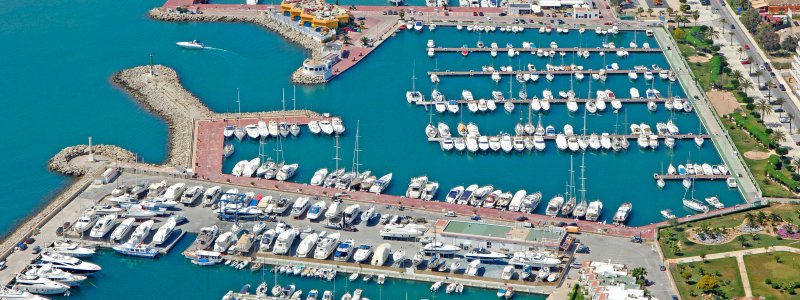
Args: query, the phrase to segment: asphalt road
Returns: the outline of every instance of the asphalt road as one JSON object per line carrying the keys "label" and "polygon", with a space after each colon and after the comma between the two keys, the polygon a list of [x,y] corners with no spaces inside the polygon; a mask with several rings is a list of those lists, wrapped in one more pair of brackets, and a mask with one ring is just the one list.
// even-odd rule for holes
{"label": "asphalt road", "polygon": [[[712,0],[711,3],[715,13],[720,15],[724,18],[728,20],[727,28],[725,28],[725,35],[729,36],[727,32],[731,31],[730,25],[735,23],[736,30],[733,29],[735,41],[742,45],[749,45],[751,49],[743,51],[743,55],[754,58],[751,64],[755,64],[752,71],[756,71],[757,66],[762,65],[766,60],[753,48],[758,47],[755,41],[751,41],[743,31],[744,29],[737,23],[738,17],[731,14],[729,10],[719,3],[726,0]],[[791,101],[789,95],[785,92],[775,88],[771,88],[772,99],[781,98],[785,100],[783,107],[786,112],[794,115],[800,117],[800,110],[796,104]],[[777,84],[777,79],[772,77],[764,69],[764,73],[760,79],[762,83],[767,80],[771,80]],[[799,128],[800,121],[797,117],[793,122],[793,128]],[[773,68],[777,76],[780,76],[779,71]],[[753,75],[754,81],[759,82]]]}

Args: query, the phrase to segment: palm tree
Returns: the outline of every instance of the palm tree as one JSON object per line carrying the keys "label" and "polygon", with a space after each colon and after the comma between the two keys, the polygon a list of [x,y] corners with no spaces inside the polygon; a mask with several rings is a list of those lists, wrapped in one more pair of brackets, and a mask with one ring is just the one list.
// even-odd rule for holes
{"label": "palm tree", "polygon": [[786,118],[788,119],[789,127],[789,131],[791,134],[792,130],[792,122],[795,117],[792,113],[788,112]]}
{"label": "palm tree", "polygon": [[760,81],[761,77],[763,74],[764,73],[760,70],[755,70],[757,71],[753,74],[756,76],[758,83],[759,89],[761,85]]}
{"label": "palm tree", "polygon": [[754,87],[752,81],[749,80],[745,78],[744,78],[740,80],[740,86],[745,93],[747,93],[748,90],[753,88]]}
{"label": "palm tree", "polygon": [[730,45],[731,47],[733,42],[733,38],[734,32],[733,31],[729,31],[730,41]]}
{"label": "palm tree", "polygon": [[753,74],[753,70],[752,69],[753,65],[752,61],[753,63],[753,57],[749,55],[747,57],[748,62],[752,62],[749,65],[749,74]]}
{"label": "palm tree", "polygon": [[726,26],[724,25],[727,25],[728,21],[725,17],[721,18],[720,22],[722,23],[722,34],[726,33],[725,32],[725,28]]}
{"label": "palm tree", "polygon": [[719,32],[712,28],[708,28],[708,29],[706,32],[706,39],[707,39],[713,43],[713,40],[719,37]]}
{"label": "palm tree", "polygon": [[761,112],[760,118],[763,123],[764,115],[770,112],[771,112],[769,103],[764,99],[762,98],[757,101],[754,105],[754,109]]}
{"label": "palm tree", "polygon": [[[779,97],[780,98],[776,98],[776,100],[772,101],[771,100],[771,104],[775,105],[779,105],[782,109],[783,107],[784,102],[785,104],[785,100],[784,99]],[[782,117],[782,112],[783,111],[779,112],[779,117]]]}
{"label": "palm tree", "polygon": [[739,53],[739,60],[741,60],[741,55],[743,51],[743,49],[744,48],[740,47],[737,50],[738,55]]}
{"label": "palm tree", "polygon": [[692,18],[694,19],[695,23],[696,23],[700,16],[699,12],[700,11],[696,10],[692,12]]}
{"label": "palm tree", "polygon": [[366,47],[369,45],[370,41],[371,40],[367,37],[365,36],[360,39],[360,40],[363,46]]}
{"label": "palm tree", "polygon": [[771,80],[767,79],[765,82],[765,84],[767,87],[768,95],[768,99],[771,99],[771,88],[772,84],[773,84]]}
{"label": "palm tree", "polygon": [[734,70],[731,74],[731,79],[735,81],[740,81],[743,77],[743,76],[742,72],[738,70]]}
{"label": "palm tree", "polygon": [[784,133],[780,131],[773,131],[772,135],[771,133],[771,138],[774,140],[777,145],[779,145],[782,143],[787,141],[788,139]]}
{"label": "palm tree", "polygon": [[345,45],[349,45],[351,40],[351,38],[347,35],[343,35],[342,38],[342,40]]}

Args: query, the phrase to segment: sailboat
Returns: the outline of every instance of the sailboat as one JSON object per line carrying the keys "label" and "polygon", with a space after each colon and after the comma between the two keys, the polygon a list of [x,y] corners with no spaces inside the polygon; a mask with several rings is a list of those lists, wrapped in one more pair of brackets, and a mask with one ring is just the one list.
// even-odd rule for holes
{"label": "sailboat", "polygon": [[561,214],[566,216],[572,213],[576,206],[577,202],[574,190],[575,188],[574,180],[573,159],[571,155],[570,159],[571,163],[570,172],[570,180],[569,184],[567,188],[567,200],[561,208]]}
{"label": "sailboat", "polygon": [[415,64],[414,62],[414,66],[412,69],[412,81],[412,89],[406,92],[406,98],[408,103],[415,103],[419,101],[423,101],[424,97],[420,92],[416,90],[415,85],[415,79],[416,81],[415,72]]}
{"label": "sailboat", "polygon": [[513,97],[513,79],[512,75],[509,75],[510,78],[509,83],[509,99],[506,99],[504,104],[504,108],[507,112],[512,113],[515,107],[515,106],[513,102],[511,101]]}
{"label": "sailboat", "polygon": [[698,212],[707,213],[709,210],[709,208],[697,199],[694,199],[694,189],[692,184],[691,194],[691,198],[686,198],[684,194],[684,196],[683,202],[682,200],[684,206],[690,209]]}
{"label": "sailboat", "polygon": [[582,156],[581,169],[581,191],[580,189],[581,195],[581,201],[577,205],[572,213],[574,217],[579,218],[583,218],[586,214],[588,207],[588,202],[586,201],[585,176],[585,151]]}
{"label": "sailboat", "polygon": [[245,130],[241,125],[241,112],[240,97],[240,93],[238,87],[237,89],[237,103],[238,109],[237,120],[237,124],[235,128],[233,133],[236,139],[240,141],[247,135]]}

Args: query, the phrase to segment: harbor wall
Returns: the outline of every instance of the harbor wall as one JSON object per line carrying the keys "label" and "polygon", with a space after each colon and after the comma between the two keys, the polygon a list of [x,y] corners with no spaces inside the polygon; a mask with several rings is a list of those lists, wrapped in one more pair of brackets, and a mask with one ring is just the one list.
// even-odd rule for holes
{"label": "harbor wall", "polygon": [[[70,163],[74,158],[89,154],[89,145],[75,145],[63,149],[50,159],[48,164],[48,168],[53,171],[72,176],[81,176],[90,171],[92,167],[88,165],[74,164]],[[118,161],[129,162],[136,160],[136,155],[132,152],[117,146],[111,145],[93,145],[91,150],[94,155],[107,157]]]}

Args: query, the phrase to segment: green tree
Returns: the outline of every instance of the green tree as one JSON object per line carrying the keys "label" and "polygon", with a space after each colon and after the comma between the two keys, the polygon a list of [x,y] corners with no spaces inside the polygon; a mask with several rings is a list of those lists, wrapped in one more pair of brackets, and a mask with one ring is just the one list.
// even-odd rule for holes
{"label": "green tree", "polygon": [[763,123],[764,115],[770,112],[771,112],[770,105],[766,99],[761,98],[753,104],[756,106],[754,108],[761,113],[760,118]]}
{"label": "green tree", "polygon": [[740,14],[739,18],[742,23],[749,32],[755,32],[758,26],[761,22],[760,16],[756,10],[751,8],[744,11]]}
{"label": "green tree", "polygon": [[792,132],[792,124],[795,117],[791,112],[788,112],[786,118],[788,119],[789,123],[788,122],[789,128],[789,132]]}
{"label": "green tree", "polygon": [[401,9],[398,14],[398,15],[400,19],[404,19],[405,14],[404,9]]}
{"label": "green tree", "polygon": [[342,42],[346,45],[350,45],[351,39],[348,35],[347,36],[346,34],[342,36]]}
{"label": "green tree", "polygon": [[774,51],[780,48],[780,38],[778,34],[774,32],[774,28],[770,24],[762,23],[758,27],[755,33],[756,37],[761,44],[764,49],[768,51]]}
{"label": "green tree", "polygon": [[798,38],[794,35],[790,35],[786,37],[781,41],[780,45],[781,49],[792,52],[794,52],[797,46],[798,40]]}
{"label": "green tree", "polygon": [[[739,235],[739,237],[738,235],[736,239],[744,248],[744,246],[747,241],[745,237],[743,236],[745,235]],[[749,227],[753,227],[755,226],[751,226]]]}
{"label": "green tree", "polygon": [[667,7],[666,10],[668,16],[670,16],[674,13],[674,9],[671,7]]}
{"label": "green tree", "polygon": [[705,292],[708,292],[713,291],[718,287],[718,283],[717,279],[713,276],[709,275],[705,275],[697,282],[696,287],[701,290]]}
{"label": "green tree", "polygon": [[652,8],[648,8],[647,11],[648,15],[652,16],[653,12],[653,9]]}
{"label": "green tree", "polygon": [[692,12],[692,18],[694,19],[695,23],[696,23],[700,16],[699,11],[696,10]]}
{"label": "green tree", "polygon": [[713,43],[714,40],[718,38],[720,33],[714,29],[710,27],[705,31],[705,38],[711,43]]}
{"label": "green tree", "polygon": [[683,41],[686,37],[686,33],[683,29],[679,28],[675,28],[673,32],[673,35],[675,39],[679,41]]}
{"label": "green tree", "polygon": [[720,23],[722,24],[722,34],[725,34],[725,28],[728,22],[728,20],[724,17],[720,19]]}
{"label": "green tree", "polygon": [[763,74],[764,73],[760,70],[756,70],[755,74],[754,72],[755,77],[756,75],[757,83],[760,89],[761,84],[760,79],[761,81],[761,77]]}
{"label": "green tree", "polygon": [[362,44],[364,47],[368,47],[371,41],[368,37],[365,36],[360,39],[360,40]]}

